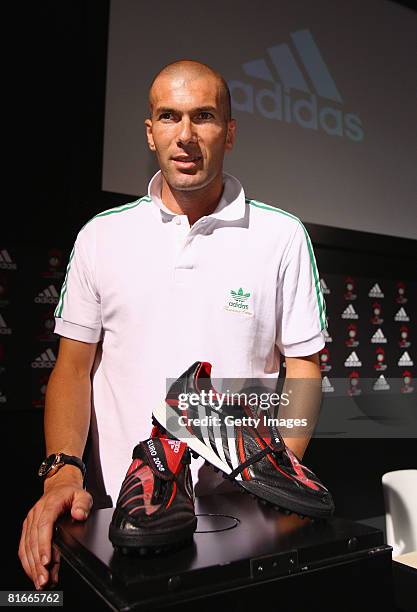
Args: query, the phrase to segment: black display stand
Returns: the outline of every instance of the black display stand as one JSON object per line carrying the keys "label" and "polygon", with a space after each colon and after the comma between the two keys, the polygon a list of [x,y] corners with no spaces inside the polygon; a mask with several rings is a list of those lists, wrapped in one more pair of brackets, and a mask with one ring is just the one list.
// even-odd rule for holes
{"label": "black display stand", "polygon": [[192,545],[172,553],[148,558],[125,556],[115,552],[108,538],[108,528],[113,509],[98,510],[84,523],[73,522],[71,518],[63,518],[58,522],[54,540],[62,555],[61,579],[58,587],[64,591],[64,606],[88,605],[89,610],[141,610],[176,609],[197,611],[214,610],[240,611],[274,605],[274,610],[283,610],[284,605],[293,612],[338,610],[355,611],[376,609],[380,612],[393,610],[391,547],[384,545],[382,532],[372,527],[337,518],[324,522],[316,522],[293,515],[287,516],[258,504],[247,495],[234,493],[196,498],[196,511],[199,516],[197,532]]}

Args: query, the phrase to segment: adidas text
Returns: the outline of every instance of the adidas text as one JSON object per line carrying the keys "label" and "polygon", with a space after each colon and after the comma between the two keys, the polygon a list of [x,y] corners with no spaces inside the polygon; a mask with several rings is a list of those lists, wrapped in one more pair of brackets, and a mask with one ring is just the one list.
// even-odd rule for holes
{"label": "adidas text", "polygon": [[[245,62],[242,69],[249,78],[268,83],[267,88],[258,88],[246,81],[233,80],[228,83],[231,94],[233,109],[253,114],[257,112],[266,119],[298,124],[302,128],[317,130],[322,130],[331,136],[346,137],[358,143],[365,138],[361,120],[358,115],[350,112],[346,113],[339,107],[343,100],[314,40],[310,30],[302,30],[291,33],[292,45],[283,43],[269,47],[267,51],[268,57]],[[307,71],[316,93],[311,92],[311,87],[304,78],[301,68]],[[329,106],[329,100],[336,102],[338,106]],[[327,100],[319,104],[318,98]]]}

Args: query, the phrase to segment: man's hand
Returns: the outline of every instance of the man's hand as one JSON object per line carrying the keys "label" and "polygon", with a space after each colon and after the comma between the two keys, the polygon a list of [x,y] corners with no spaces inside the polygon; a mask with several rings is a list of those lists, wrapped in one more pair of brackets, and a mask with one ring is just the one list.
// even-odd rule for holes
{"label": "man's hand", "polygon": [[[53,583],[58,582],[59,554],[55,549],[51,550],[51,546],[54,524],[58,517],[66,511],[70,511],[72,518],[81,521],[86,519],[90,512],[93,502],[91,495],[83,489],[78,469],[71,466],[64,466],[57,474],[46,480],[44,494],[32,508],[23,523],[22,533],[19,546],[18,556],[26,573],[38,590],[47,584],[49,580]],[[46,566],[51,563],[51,567],[49,572]]]}

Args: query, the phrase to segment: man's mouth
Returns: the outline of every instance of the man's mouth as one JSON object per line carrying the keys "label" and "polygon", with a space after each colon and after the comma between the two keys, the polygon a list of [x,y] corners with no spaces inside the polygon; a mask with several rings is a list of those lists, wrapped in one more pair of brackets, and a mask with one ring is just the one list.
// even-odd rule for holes
{"label": "man's mouth", "polygon": [[195,166],[202,158],[202,156],[194,155],[196,156],[188,155],[181,155],[177,156],[171,158],[177,166],[183,168],[191,168]]}

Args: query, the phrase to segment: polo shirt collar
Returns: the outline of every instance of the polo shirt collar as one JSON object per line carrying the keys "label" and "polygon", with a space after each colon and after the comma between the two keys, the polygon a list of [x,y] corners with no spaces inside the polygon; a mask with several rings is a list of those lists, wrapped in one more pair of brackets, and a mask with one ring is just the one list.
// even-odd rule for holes
{"label": "polo shirt collar", "polygon": [[[240,182],[232,175],[223,172],[223,181],[224,187],[222,196],[216,209],[207,217],[221,220],[232,221],[243,219],[245,215],[245,196],[243,188]],[[178,215],[167,208],[161,200],[162,174],[160,170],[152,177],[148,187],[148,194],[160,215],[164,220],[171,220]]]}

